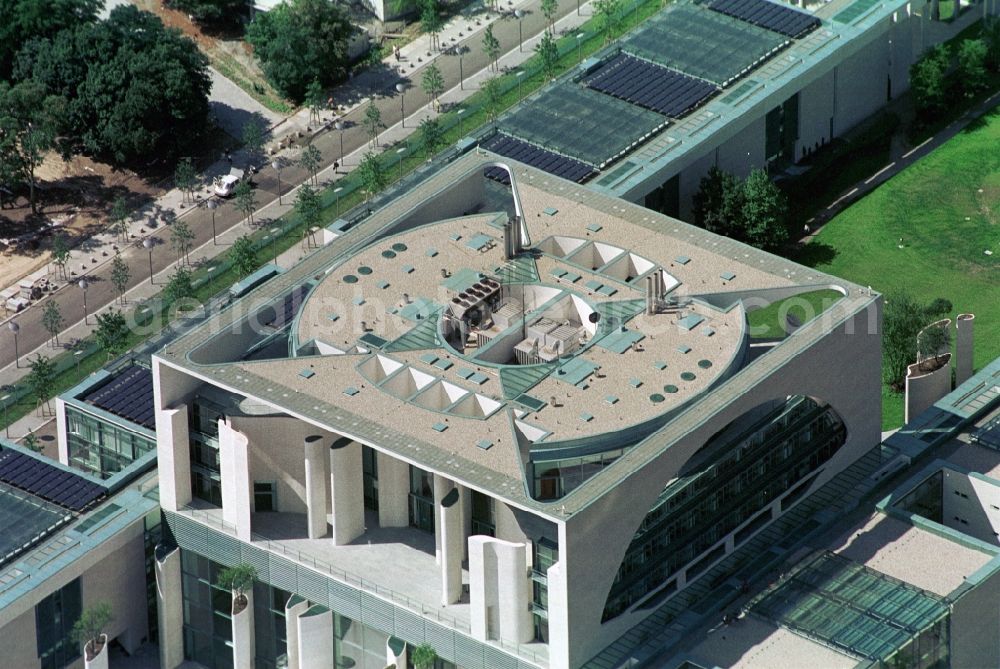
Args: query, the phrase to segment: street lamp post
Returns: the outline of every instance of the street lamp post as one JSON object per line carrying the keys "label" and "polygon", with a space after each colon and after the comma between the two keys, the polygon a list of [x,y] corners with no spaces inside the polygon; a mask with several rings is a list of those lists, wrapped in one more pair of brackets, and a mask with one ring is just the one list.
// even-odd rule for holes
{"label": "street lamp post", "polygon": [[582,38],[585,36],[584,33],[577,33],[576,38],[577,42],[578,58],[578,63],[582,61]]}
{"label": "street lamp post", "polygon": [[519,39],[519,52],[523,52],[523,41],[522,24],[522,20],[524,15],[524,11],[520,9],[516,9],[514,13],[516,18],[518,19]]}
{"label": "street lamp post", "polygon": [[459,122],[459,132],[461,136],[463,133],[463,125],[464,119],[463,115],[467,109],[463,108],[457,111],[456,114],[458,118]]}
{"label": "street lamp post", "polygon": [[14,343],[15,357],[16,368],[19,368],[18,338],[20,326],[14,321],[8,321],[8,328],[13,335],[14,339]]}
{"label": "street lamp post", "polygon": [[335,122],[335,128],[339,131],[340,135],[340,164],[345,165],[343,140],[344,132],[345,127],[343,121],[339,120]]}
{"label": "street lamp post", "polygon": [[84,319],[85,325],[89,324],[88,323],[87,291],[89,287],[89,284],[85,278],[81,278],[78,284],[83,292]]}
{"label": "street lamp post", "polygon": [[273,260],[273,264],[277,265],[277,261],[276,240],[279,232],[279,228],[275,227],[270,229],[271,241]]}
{"label": "street lamp post", "polygon": [[[216,210],[218,207],[218,201],[213,198],[208,200],[206,205],[210,211],[212,216],[213,244],[217,245],[216,220]],[[145,241],[149,241],[148,239]]]}
{"label": "street lamp post", "polygon": [[521,102],[522,84],[522,78],[525,73],[522,69],[516,73],[516,75],[518,86],[518,101]]}
{"label": "street lamp post", "polygon": [[407,150],[405,146],[396,150],[398,157],[398,161],[399,173],[398,180],[401,180],[403,175],[403,169],[402,165],[403,155]]}
{"label": "street lamp post", "polygon": [[464,85],[463,62],[463,55],[460,51],[459,56],[459,60],[460,82],[460,90],[464,90]]}
{"label": "street lamp post", "polygon": [[577,0],[577,8],[576,12],[579,17],[581,15],[580,6],[580,0]]}
{"label": "street lamp post", "polygon": [[275,169],[277,176],[277,187],[279,198],[279,205],[283,205],[282,198],[282,193],[280,177],[280,173],[282,165],[279,158],[275,158],[272,162],[271,166]]}
{"label": "street lamp post", "polygon": [[[144,248],[148,251],[149,265],[149,274],[151,286],[153,283],[154,285],[153,274],[152,253],[154,244],[151,238],[147,237],[142,244]],[[214,207],[213,209],[213,224],[214,222]],[[211,199],[209,202],[212,203]]]}
{"label": "street lamp post", "polygon": [[337,187],[334,191],[336,198],[336,204],[335,217],[339,217],[339,203],[340,197],[339,193],[343,190],[343,187]]}
{"label": "street lamp post", "polygon": [[4,416],[5,430],[5,434],[8,439],[10,438],[9,426],[8,417],[8,408],[7,401],[10,397],[9,393],[1,398],[0,397],[0,401],[3,405]]}
{"label": "street lamp post", "polygon": [[399,93],[400,97],[401,115],[401,127],[405,127],[405,109],[404,105],[405,97],[405,91],[406,89],[404,84],[400,82],[395,85],[395,90]]}

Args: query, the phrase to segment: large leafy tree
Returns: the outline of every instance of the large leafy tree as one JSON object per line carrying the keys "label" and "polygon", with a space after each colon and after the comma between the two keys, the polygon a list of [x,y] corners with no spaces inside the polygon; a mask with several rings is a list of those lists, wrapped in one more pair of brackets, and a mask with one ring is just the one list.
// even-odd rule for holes
{"label": "large leafy tree", "polygon": [[96,20],[98,12],[103,5],[103,0],[0,0],[0,79],[7,79],[11,74],[16,54],[27,41],[34,38],[51,38],[64,29],[71,29],[85,23],[91,23]]}
{"label": "large leafy tree", "polygon": [[554,78],[558,70],[559,52],[557,44],[550,30],[546,30],[541,39],[536,45],[535,50],[541,59],[543,72],[546,78],[550,79]]}
{"label": "large leafy tree", "polygon": [[950,52],[946,45],[940,44],[930,50],[910,67],[910,84],[917,112],[926,118],[931,118],[942,112],[946,105],[946,83],[945,78],[950,62]]}
{"label": "large leafy tree", "polygon": [[57,95],[49,95],[43,86],[34,81],[25,81],[12,86],[0,80],[0,166],[0,173],[8,174],[10,180],[28,184],[31,209],[37,214],[36,187],[36,171],[43,159],[45,153],[55,145],[59,126],[64,115],[65,101]]}
{"label": "large leafy tree", "polygon": [[986,88],[988,83],[987,64],[989,49],[986,41],[982,39],[965,39],[960,43],[957,54],[959,78],[963,89],[968,96],[972,96]]}
{"label": "large leafy tree", "polygon": [[94,336],[99,346],[106,352],[108,359],[125,351],[128,347],[129,329],[125,318],[121,311],[112,310],[96,315],[97,326],[94,331]]}
{"label": "large leafy tree", "polygon": [[246,0],[169,0],[168,4],[172,7],[185,12],[201,25],[211,28],[222,28],[238,25],[249,13],[251,3]]}
{"label": "large leafy tree", "polygon": [[363,190],[366,194],[366,202],[370,199],[389,184],[389,177],[381,162],[376,154],[372,152],[367,152],[362,159],[357,168],[361,181]]}
{"label": "large leafy tree", "polygon": [[66,97],[67,105],[63,135],[67,139],[62,151],[78,151],[120,163],[147,164],[156,160],[169,160],[198,139],[207,122],[210,82],[207,58],[199,52],[195,44],[176,30],[166,28],[155,15],[129,5],[116,7],[105,22],[85,23],[63,31],[52,38],[31,40],[18,55],[16,77],[35,79],[46,87],[49,93]]}
{"label": "large leafy tree", "polygon": [[442,74],[436,63],[432,63],[424,70],[421,81],[421,86],[423,90],[432,100],[435,107],[439,105],[439,98],[445,87],[445,82]]}
{"label": "large leafy tree", "polygon": [[788,204],[784,195],[762,169],[754,169],[743,184],[742,238],[749,244],[768,251],[778,251],[788,239],[787,220]]}
{"label": "large leafy tree", "polygon": [[346,13],[339,5],[328,0],[289,0],[278,5],[270,11],[257,14],[247,28],[246,39],[251,44],[267,78],[282,94],[296,101],[304,100],[311,83],[316,81],[325,86],[340,82],[345,76],[348,62],[347,45],[353,29]]}
{"label": "large leafy tree", "polygon": [[693,198],[694,223],[712,232],[732,236],[742,216],[743,200],[743,191],[739,180],[731,174],[713,166],[701,180],[699,187]]}
{"label": "large leafy tree", "polygon": [[229,254],[230,261],[240,277],[244,278],[256,270],[258,265],[255,248],[252,239],[247,235],[242,235],[235,241],[230,249]]}

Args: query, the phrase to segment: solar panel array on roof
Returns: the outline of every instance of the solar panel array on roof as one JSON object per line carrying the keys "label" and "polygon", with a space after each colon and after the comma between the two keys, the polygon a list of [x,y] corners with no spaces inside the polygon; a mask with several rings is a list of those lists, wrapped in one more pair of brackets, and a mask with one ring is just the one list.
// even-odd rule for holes
{"label": "solar panel array on roof", "polygon": [[[483,148],[577,183],[582,183],[592,176],[596,171],[593,167],[582,162],[541,148],[498,132],[482,144]],[[510,180],[506,170],[494,167],[486,169],[486,176],[509,186]]]}
{"label": "solar panel array on roof", "polygon": [[115,377],[107,383],[86,395],[83,400],[97,407],[149,429],[155,429],[153,387],[151,370],[135,364],[125,372]]}
{"label": "solar panel array on roof", "polygon": [[715,85],[703,80],[688,76],[648,61],[622,53],[602,65],[593,76],[584,81],[588,87],[676,119],[684,117],[705,102],[719,90]]}
{"label": "solar panel array on roof", "polygon": [[84,510],[106,494],[106,489],[76,473],[68,471],[26,454],[10,449],[5,449],[0,452],[0,481],[48,501],[77,512]]}
{"label": "solar panel array on roof", "polygon": [[276,307],[274,317],[263,324],[276,329],[280,329],[287,325],[293,320],[295,315],[298,311],[311,287],[308,285],[298,286],[283,298],[281,304]]}
{"label": "solar panel array on roof", "polygon": [[667,117],[568,81],[564,81],[546,88],[520,106],[500,122],[500,129],[507,134],[555,153],[561,154],[601,168],[648,139],[669,124]]}
{"label": "solar panel array on roof", "polygon": [[769,0],[710,0],[708,7],[713,10],[793,38],[799,38],[820,26],[820,20],[814,16]]}
{"label": "solar panel array on roof", "polygon": [[792,42],[787,37],[694,4],[679,1],[646,20],[638,30],[622,39],[621,50],[685,74],[707,80],[724,88],[744,76]]}

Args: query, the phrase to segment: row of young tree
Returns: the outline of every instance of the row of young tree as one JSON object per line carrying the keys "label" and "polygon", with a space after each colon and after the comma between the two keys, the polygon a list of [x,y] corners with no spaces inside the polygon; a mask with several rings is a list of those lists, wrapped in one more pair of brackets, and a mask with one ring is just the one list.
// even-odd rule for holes
{"label": "row of young tree", "polygon": [[36,172],[46,152],[55,149],[63,155],[84,154],[119,165],[144,166],[160,161],[171,162],[198,141],[209,114],[208,96],[211,85],[207,60],[192,41],[165,27],[158,18],[131,5],[116,7],[105,21],[96,19],[101,2],[94,0],[62,0],[54,4],[35,0],[23,0],[13,3],[0,22],[0,184],[13,191],[20,183],[28,186],[33,209]]}
{"label": "row of young tree", "polygon": [[[910,85],[919,119],[924,123],[932,122],[943,114],[954,101],[956,92],[959,97],[973,97],[989,88],[990,74],[1000,72],[1000,17],[985,17],[982,22],[981,35],[977,38],[962,39],[954,50],[947,44],[940,44],[928,50],[910,69]],[[954,77],[948,76],[954,66]]]}
{"label": "row of young tree", "polygon": [[762,169],[754,169],[742,183],[737,177],[713,166],[701,181],[693,200],[695,224],[712,232],[732,238],[771,252],[779,251],[788,240],[788,203],[786,197]]}

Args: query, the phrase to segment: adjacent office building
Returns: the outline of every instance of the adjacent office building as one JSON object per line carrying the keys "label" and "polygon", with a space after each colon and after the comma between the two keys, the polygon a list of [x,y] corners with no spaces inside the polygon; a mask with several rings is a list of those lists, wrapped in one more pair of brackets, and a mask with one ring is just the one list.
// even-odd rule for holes
{"label": "adjacent office building", "polygon": [[634,30],[528,98],[476,138],[485,148],[604,192],[689,221],[700,181],[712,166],[743,178],[753,168],[765,168],[772,174],[798,175],[809,168],[812,155],[863,122],[909,89],[909,68],[929,47],[951,38],[984,16],[998,11],[995,2],[960,3],[954,21],[939,21],[938,2],[839,0],[816,4],[810,12],[769,0],[675,1]]}

